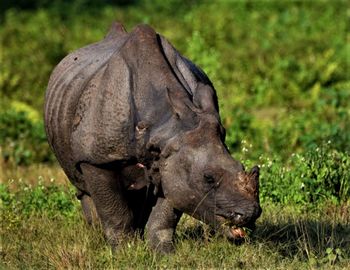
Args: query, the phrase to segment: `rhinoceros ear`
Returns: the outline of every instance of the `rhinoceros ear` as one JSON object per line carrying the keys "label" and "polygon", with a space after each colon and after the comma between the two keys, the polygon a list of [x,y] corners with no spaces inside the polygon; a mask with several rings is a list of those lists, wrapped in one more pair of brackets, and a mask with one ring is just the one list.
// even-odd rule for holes
{"label": "rhinoceros ear", "polygon": [[166,88],[167,97],[171,106],[177,117],[181,119],[181,120],[185,120],[189,124],[196,120],[196,112],[198,112],[198,110],[194,105],[190,99],[189,95],[185,91],[177,90]]}
{"label": "rhinoceros ear", "polygon": [[184,80],[183,84],[188,86],[190,88],[188,92],[192,93],[193,97],[193,101],[196,107],[202,111],[211,113],[218,112],[218,103],[217,96],[212,83],[202,69],[186,58],[178,54],[177,53],[176,60],[176,65],[178,69],[182,76],[178,76],[180,80],[182,79]]}
{"label": "rhinoceros ear", "polygon": [[199,107],[201,111],[205,112],[214,113],[218,113],[219,108],[218,107],[218,102],[216,93],[210,85],[199,82],[196,89],[194,97],[194,103],[195,103],[197,107]]}

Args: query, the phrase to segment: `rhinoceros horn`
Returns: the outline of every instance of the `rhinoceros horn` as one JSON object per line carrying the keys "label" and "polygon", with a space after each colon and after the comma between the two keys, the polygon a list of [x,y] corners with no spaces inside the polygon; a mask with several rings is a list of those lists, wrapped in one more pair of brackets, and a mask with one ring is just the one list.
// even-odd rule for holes
{"label": "rhinoceros horn", "polygon": [[245,172],[239,172],[238,175],[238,180],[236,184],[237,188],[240,190],[249,197],[251,197],[258,198],[259,190],[259,168],[258,166],[254,166],[249,173]]}

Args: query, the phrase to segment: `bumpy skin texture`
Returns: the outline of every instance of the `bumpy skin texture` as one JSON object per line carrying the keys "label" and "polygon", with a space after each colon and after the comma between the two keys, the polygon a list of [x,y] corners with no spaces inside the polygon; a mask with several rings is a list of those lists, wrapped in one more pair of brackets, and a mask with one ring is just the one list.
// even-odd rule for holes
{"label": "bumpy skin texture", "polygon": [[147,222],[149,246],[162,252],[173,251],[173,234],[181,213],[185,212],[218,228],[225,224],[243,226],[252,225],[262,212],[259,205],[258,186],[259,169],[255,166],[249,174],[238,161],[232,159],[224,143],[225,131],[220,122],[217,97],[212,84],[203,71],[178,53],[167,40],[148,26],[140,25],[128,34],[121,24],[115,23],[104,40],[80,49],[66,56],[57,66],[51,75],[46,95],[45,114],[45,124],[48,140],[59,162],[70,180],[78,190],[78,197],[81,201],[86,219],[90,224],[98,216],[103,226],[107,239],[114,245],[129,234],[138,230],[143,232]]}

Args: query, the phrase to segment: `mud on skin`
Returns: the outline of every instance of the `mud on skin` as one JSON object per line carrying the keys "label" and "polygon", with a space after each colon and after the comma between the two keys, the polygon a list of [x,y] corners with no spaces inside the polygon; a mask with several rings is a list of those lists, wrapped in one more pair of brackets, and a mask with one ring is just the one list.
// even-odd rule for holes
{"label": "mud on skin", "polygon": [[203,71],[183,56],[162,36],[146,25],[138,25],[128,34],[121,24],[114,23],[106,37],[100,42],[81,48],[65,57],[56,67],[51,75],[46,94],[45,113],[45,127],[49,143],[63,169],[72,183],[77,188],[87,222],[91,223],[96,213],[103,226],[106,237],[113,246],[129,234],[147,229],[147,237],[151,248],[166,253],[174,250],[173,239],[174,231],[182,213],[186,213],[211,225],[233,239],[244,237],[242,226],[252,227],[261,213],[259,202],[259,168],[255,167],[247,173],[242,164],[232,158],[225,144],[225,131],[220,120],[217,97],[214,87]]}

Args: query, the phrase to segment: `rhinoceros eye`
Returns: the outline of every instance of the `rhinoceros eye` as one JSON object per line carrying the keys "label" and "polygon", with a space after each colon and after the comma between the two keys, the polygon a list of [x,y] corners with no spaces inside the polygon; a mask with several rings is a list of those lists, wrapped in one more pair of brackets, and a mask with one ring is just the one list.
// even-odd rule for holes
{"label": "rhinoceros eye", "polygon": [[204,173],[204,177],[205,181],[209,183],[210,184],[214,184],[215,180],[213,176],[214,175],[212,175],[209,173]]}

